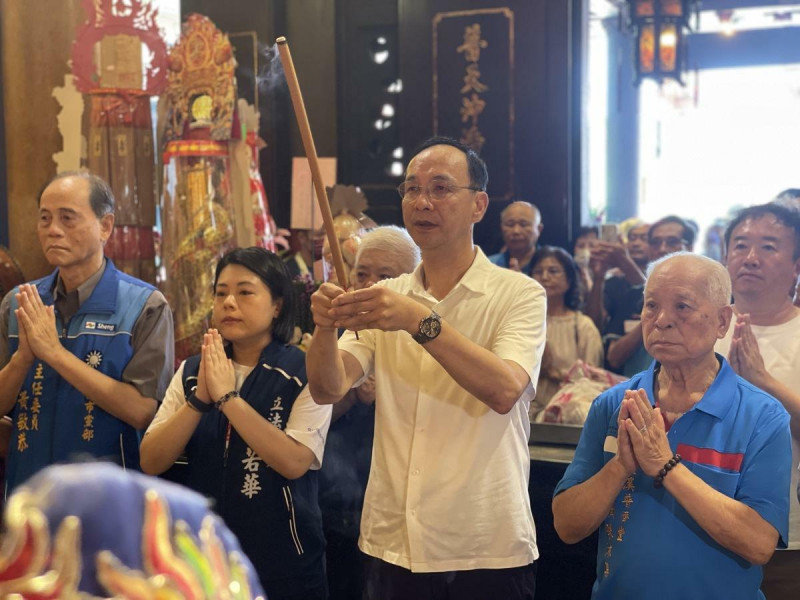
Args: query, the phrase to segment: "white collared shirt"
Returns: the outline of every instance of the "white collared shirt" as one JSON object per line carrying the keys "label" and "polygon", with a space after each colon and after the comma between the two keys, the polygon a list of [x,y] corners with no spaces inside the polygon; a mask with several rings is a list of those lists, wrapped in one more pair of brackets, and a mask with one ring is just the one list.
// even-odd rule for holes
{"label": "white collared shirt", "polygon": [[[795,390],[800,389],[800,314],[779,325],[750,325],[757,342],[766,370],[770,375],[788,387]],[[797,469],[800,462],[800,441],[792,436],[793,462],[792,476],[789,493],[790,497],[789,535],[788,550],[800,550],[800,505],[797,500],[797,493],[800,476]],[[716,342],[715,351],[727,358],[729,355],[736,319],[734,314],[725,337]]]}
{"label": "white collared shirt", "polygon": [[499,415],[458,385],[435,359],[406,332],[362,331],[359,340],[349,331],[340,339],[339,348],[353,355],[361,364],[365,377],[374,371],[376,383],[376,422],[371,471],[362,516],[360,547],[365,553],[416,572],[518,567],[528,564],[538,557],[534,524],[528,494],[530,459],[528,444],[530,428],[528,409],[533,396],[545,340],[545,292],[537,282],[523,275],[492,265],[479,248],[471,267],[445,298],[439,302],[423,288],[421,264],[415,271],[382,284],[431,308],[464,336],[503,359],[515,361],[529,374],[531,382],[509,414]]}

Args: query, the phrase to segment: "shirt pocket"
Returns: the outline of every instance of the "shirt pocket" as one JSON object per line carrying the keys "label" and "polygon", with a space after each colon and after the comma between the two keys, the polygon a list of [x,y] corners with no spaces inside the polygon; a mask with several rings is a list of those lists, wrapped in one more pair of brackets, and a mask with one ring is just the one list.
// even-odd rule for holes
{"label": "shirt pocket", "polygon": [[719,468],[696,463],[685,462],[686,466],[696,475],[701,478],[704,482],[717,491],[733,499],[739,484],[740,473],[732,471],[723,470]]}

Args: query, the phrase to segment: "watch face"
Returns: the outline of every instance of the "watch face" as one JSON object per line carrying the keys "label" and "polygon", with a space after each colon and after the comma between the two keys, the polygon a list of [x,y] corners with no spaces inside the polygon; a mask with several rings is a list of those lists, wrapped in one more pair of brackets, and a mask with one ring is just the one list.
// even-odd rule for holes
{"label": "watch face", "polygon": [[434,338],[440,333],[441,329],[441,325],[440,320],[430,317],[422,321],[420,328],[420,332],[425,336],[430,339]]}

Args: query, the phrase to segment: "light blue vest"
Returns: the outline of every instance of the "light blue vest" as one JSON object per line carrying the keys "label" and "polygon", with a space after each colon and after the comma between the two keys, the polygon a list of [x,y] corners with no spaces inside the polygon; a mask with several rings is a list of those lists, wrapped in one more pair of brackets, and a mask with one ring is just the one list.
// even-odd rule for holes
{"label": "light blue vest", "polygon": [[[73,387],[48,365],[37,359],[23,383],[12,411],[13,427],[6,473],[7,492],[47,465],[62,462],[73,462],[87,456],[112,461],[127,468],[140,469],[138,448],[142,433],[106,412]],[[64,323],[56,310],[56,324],[62,345],[74,355],[113,379],[119,380],[133,353],[132,330],[154,288],[117,270],[111,261],[107,259],[107,266],[96,287],[69,322]],[[54,304],[53,291],[59,274],[57,270],[48,276],[34,282],[45,305]],[[16,352],[19,340],[19,326],[13,310],[19,306],[12,294],[9,318],[9,353]]]}

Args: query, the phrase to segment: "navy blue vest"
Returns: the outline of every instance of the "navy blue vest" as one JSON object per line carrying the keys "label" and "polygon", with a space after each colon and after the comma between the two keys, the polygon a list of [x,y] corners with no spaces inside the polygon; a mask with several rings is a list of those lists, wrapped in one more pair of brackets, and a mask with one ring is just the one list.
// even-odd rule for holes
{"label": "navy blue vest", "polygon": [[[141,432],[101,409],[68,383],[53,368],[37,359],[25,379],[12,412],[13,426],[6,478],[8,492],[48,464],[77,460],[83,455],[109,460],[128,468],[139,469],[139,445]],[[62,345],[73,354],[109,377],[119,380],[132,355],[132,329],[155,288],[121,272],[108,260],[105,270],[93,292],[68,323],[64,323],[56,310],[56,325]],[[59,274],[57,270],[48,276],[34,282],[45,305],[54,304],[53,292]],[[19,342],[19,327],[14,311],[18,304],[12,294],[9,318],[9,353],[15,352]]]}
{"label": "navy blue vest", "polygon": [[[186,485],[215,500],[215,509],[239,539],[243,549],[254,565],[267,594],[301,594],[324,583],[324,541],[318,497],[317,470],[310,470],[298,479],[290,480],[280,475],[257,457],[219,410],[205,413],[186,447],[187,467]],[[306,384],[305,354],[297,348],[274,341],[263,350],[257,365],[242,384],[240,395],[262,416],[283,430],[299,393]],[[195,389],[200,355],[186,359],[183,374],[184,393],[187,397]]]}

